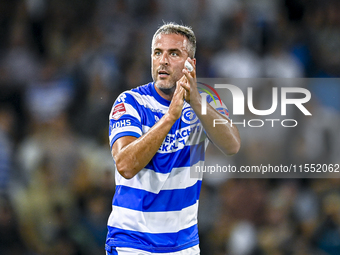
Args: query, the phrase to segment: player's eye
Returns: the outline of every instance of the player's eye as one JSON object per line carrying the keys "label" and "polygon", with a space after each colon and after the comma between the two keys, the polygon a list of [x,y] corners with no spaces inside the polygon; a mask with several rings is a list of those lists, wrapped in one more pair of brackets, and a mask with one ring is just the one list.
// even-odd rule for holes
{"label": "player's eye", "polygon": [[176,52],[171,52],[171,56],[177,56],[180,55]]}

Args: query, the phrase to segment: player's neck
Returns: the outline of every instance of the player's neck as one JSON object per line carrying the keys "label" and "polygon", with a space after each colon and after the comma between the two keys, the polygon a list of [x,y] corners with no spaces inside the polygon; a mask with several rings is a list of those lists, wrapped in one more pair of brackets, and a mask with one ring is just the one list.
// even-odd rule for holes
{"label": "player's neck", "polygon": [[177,87],[173,87],[168,89],[164,88],[160,88],[156,86],[155,85],[156,92],[163,98],[169,101],[171,101],[175,90],[176,88]]}

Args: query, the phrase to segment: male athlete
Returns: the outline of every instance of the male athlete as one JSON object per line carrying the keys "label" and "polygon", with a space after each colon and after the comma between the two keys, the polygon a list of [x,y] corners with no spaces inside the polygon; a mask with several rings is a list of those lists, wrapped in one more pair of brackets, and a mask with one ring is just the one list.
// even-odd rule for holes
{"label": "male athlete", "polygon": [[[197,224],[197,212],[202,176],[190,178],[190,167],[201,165],[204,160],[204,153],[209,139],[227,155],[236,154],[240,147],[240,137],[236,127],[230,125],[228,117],[218,111],[227,113],[226,107],[222,104],[216,111],[213,103],[207,105],[207,115],[201,115],[201,96],[198,91],[196,81],[195,60],[196,38],[190,27],[169,23],[160,27],[153,36],[152,45],[152,72],[153,82],[122,93],[115,102],[110,113],[109,136],[112,153],[116,166],[116,189],[112,204],[112,210],[108,222],[108,232],[106,244],[106,250],[108,255],[115,254],[123,255],[132,254],[174,254],[178,255],[191,254],[199,254],[199,244]],[[226,124],[213,126],[213,120],[223,118],[227,120]],[[194,67],[190,73],[184,66],[186,59]]]}

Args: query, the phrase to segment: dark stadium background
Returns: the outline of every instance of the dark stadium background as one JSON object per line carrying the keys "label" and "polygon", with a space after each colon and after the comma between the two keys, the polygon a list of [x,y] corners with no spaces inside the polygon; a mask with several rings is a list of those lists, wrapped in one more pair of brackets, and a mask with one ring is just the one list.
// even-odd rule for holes
{"label": "dark stadium background", "polygon": [[[159,25],[171,21],[192,26],[197,36],[197,72],[199,77],[212,78],[220,77],[245,78],[269,77],[274,78],[338,78],[340,74],[340,2],[336,0],[187,0],[176,1],[158,0],[0,0],[0,255],[83,255],[104,254],[106,222],[111,209],[111,200],[114,193],[114,167],[108,143],[108,115],[115,99],[120,92],[151,81],[150,51],[152,35]],[[223,178],[204,181],[200,202],[199,225],[201,240],[201,254],[262,255],[340,255],[340,178],[276,179],[231,179]],[[336,81],[306,85],[312,94],[314,103],[309,106],[314,115],[309,119],[303,118],[297,129],[282,136],[260,132],[242,131],[242,149],[238,155],[230,159],[236,165],[255,165],[268,158],[272,164],[329,163],[340,163],[340,86]],[[258,86],[257,93],[261,95],[265,88]],[[214,155],[214,147],[209,154]]]}

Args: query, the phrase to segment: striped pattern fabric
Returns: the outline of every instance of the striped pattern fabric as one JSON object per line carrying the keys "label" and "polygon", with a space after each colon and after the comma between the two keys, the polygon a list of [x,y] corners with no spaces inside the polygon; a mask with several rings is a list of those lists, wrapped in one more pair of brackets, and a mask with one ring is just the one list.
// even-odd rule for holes
{"label": "striped pattern fabric", "polygon": [[[116,189],[112,204],[112,211],[108,220],[108,231],[106,245],[107,251],[119,247],[143,250],[147,252],[164,253],[177,252],[198,245],[197,213],[202,177],[190,178],[190,167],[203,164],[205,150],[208,144],[208,140],[202,126],[189,104],[185,102],[183,108],[181,117],[177,120],[164,140],[161,146],[151,161],[136,175],[130,179],[123,178],[116,169],[115,175]],[[133,136],[137,138],[144,134],[167,112],[170,102],[159,96],[154,87],[154,83],[150,83],[120,94],[113,106],[109,118],[109,135],[110,147],[119,138],[125,136]]]}
{"label": "striped pattern fabric", "polygon": [[[150,255],[155,254],[150,252],[134,249],[132,248],[118,247],[116,248],[111,248],[109,252],[108,250],[106,253],[106,255]],[[196,245],[181,251],[173,252],[167,253],[169,252],[163,253],[158,253],[156,254],[166,255],[199,255],[200,253],[199,245]]]}

